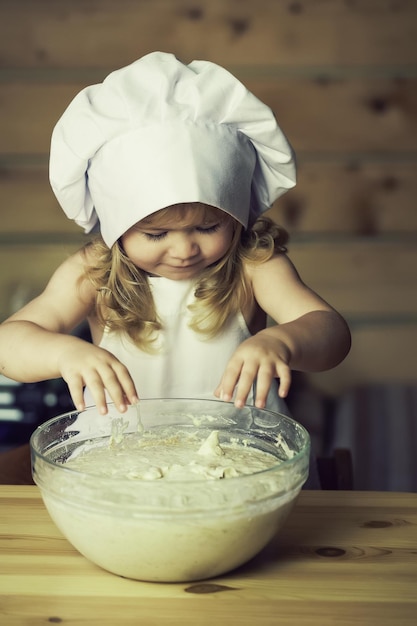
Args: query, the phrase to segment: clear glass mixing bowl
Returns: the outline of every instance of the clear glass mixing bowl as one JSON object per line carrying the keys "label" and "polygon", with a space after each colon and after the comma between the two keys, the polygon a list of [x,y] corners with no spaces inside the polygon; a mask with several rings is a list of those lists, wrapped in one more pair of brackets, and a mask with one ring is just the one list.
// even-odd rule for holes
{"label": "clear glass mixing bowl", "polygon": [[[310,445],[310,436],[300,424],[286,416],[248,406],[238,410],[230,403],[214,400],[174,399],[149,399],[129,408],[126,414],[121,414],[109,403],[109,414],[101,416],[93,406],[81,412],[74,411],[49,420],[37,428],[30,440],[33,477],[40,489],[45,506],[56,525],[72,545],[90,561],[109,571],[122,576],[146,581],[175,582],[207,579],[228,572],[255,556],[281,528],[308,476]],[[245,475],[220,479],[191,476],[189,480],[137,480],[126,470],[126,476],[103,475],[96,470],[82,471],[72,469],[65,464],[84,450],[103,445],[110,459],[126,437],[141,439],[150,436],[154,441],[173,434],[179,441],[194,434],[203,439],[215,430],[221,446],[230,443],[238,445],[242,453],[253,448],[272,454],[277,460],[268,469]]]}

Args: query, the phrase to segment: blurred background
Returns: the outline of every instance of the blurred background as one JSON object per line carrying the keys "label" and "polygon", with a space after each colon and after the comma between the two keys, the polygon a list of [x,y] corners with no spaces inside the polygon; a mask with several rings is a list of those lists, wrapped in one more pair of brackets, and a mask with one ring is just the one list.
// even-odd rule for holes
{"label": "blurred background", "polygon": [[[353,453],[355,489],[417,490],[417,3],[412,0],[122,0],[0,0],[0,321],[42,290],[55,267],[84,242],[84,235],[64,217],[50,189],[47,168],[50,137],[53,126],[73,97],[86,85],[102,81],[108,73],[154,50],[173,52],[185,63],[195,59],[211,60],[225,66],[274,111],[298,156],[298,185],[272,207],[271,216],[291,232],[289,253],[303,278],[349,320],[353,337],[353,349],[345,362],[333,371],[312,376],[296,375],[290,401],[293,414],[310,429],[316,454],[331,456],[335,449],[347,448]],[[25,442],[38,423],[71,407],[65,387],[60,380],[24,386],[0,377],[0,450]]]}

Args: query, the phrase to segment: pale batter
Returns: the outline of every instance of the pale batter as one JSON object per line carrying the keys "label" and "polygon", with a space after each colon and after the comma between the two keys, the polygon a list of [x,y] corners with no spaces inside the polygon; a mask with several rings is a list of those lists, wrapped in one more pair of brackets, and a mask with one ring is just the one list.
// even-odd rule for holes
{"label": "pale batter", "polygon": [[110,478],[125,478],[133,480],[182,480],[221,479],[253,474],[274,466],[279,462],[276,456],[236,441],[219,445],[219,431],[212,431],[204,440],[197,430],[190,433],[183,431],[179,434],[171,433],[165,428],[162,432],[158,430],[158,437],[149,432],[142,435],[128,434],[115,442],[111,439],[101,445],[88,446],[66,462],[67,467],[98,476],[106,476]]}
{"label": "pale batter", "polygon": [[277,455],[255,448],[251,436],[232,436],[225,440],[222,430],[165,426],[126,433],[122,421],[115,420],[117,426],[110,436],[85,442],[72,453],[63,465],[69,472],[47,468],[48,474],[42,494],[49,513],[69,541],[92,562],[116,574],[140,580],[168,582],[191,581],[220,575],[247,561],[261,550],[275,534],[286,518],[301,488],[304,478],[292,464],[281,471],[282,462],[278,457],[285,449],[285,442],[276,440]]}

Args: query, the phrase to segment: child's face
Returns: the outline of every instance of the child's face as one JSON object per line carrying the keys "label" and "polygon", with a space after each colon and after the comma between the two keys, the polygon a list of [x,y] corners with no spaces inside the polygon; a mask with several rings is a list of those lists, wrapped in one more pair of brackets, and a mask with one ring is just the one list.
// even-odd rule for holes
{"label": "child's face", "polygon": [[131,228],[122,236],[121,241],[126,254],[136,266],[150,274],[164,277],[174,280],[180,280],[194,278],[204,269],[221,259],[230,248],[234,232],[234,220],[223,211],[198,204],[186,204],[166,208],[139,222]]}

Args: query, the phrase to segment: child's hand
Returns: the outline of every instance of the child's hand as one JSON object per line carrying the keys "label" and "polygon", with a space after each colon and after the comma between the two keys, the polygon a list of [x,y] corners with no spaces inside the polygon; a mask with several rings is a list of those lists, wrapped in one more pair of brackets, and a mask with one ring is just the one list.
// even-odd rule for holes
{"label": "child's hand", "polygon": [[241,408],[245,403],[255,381],[256,381],[256,390],[255,407],[264,408],[269,390],[274,378],[279,378],[279,397],[287,397],[291,382],[291,372],[289,364],[291,354],[289,348],[282,340],[264,331],[244,341],[237,349],[229,361],[219,385],[215,391],[215,396],[227,401],[231,401],[236,388],[235,406]]}
{"label": "child's hand", "polygon": [[62,378],[66,381],[73,401],[77,410],[85,410],[84,393],[84,386],[88,388],[100,413],[107,414],[106,390],[119,412],[126,412],[128,404],[135,404],[138,400],[134,384],[126,367],[115,357],[107,351],[82,340],[76,340],[70,344],[66,350],[61,353],[58,365]]}

